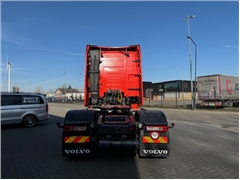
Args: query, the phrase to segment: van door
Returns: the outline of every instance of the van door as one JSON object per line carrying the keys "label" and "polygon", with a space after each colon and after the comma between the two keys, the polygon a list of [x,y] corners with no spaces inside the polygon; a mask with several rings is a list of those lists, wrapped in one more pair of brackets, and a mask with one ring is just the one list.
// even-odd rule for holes
{"label": "van door", "polygon": [[20,112],[21,96],[19,95],[1,95],[1,123],[4,124],[20,123],[21,121]]}

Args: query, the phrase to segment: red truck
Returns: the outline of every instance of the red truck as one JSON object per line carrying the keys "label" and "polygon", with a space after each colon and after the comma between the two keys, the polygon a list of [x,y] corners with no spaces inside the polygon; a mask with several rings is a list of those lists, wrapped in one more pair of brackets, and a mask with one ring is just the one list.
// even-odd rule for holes
{"label": "red truck", "polygon": [[86,52],[85,81],[85,91],[84,104],[87,109],[69,110],[66,114],[63,125],[57,122],[58,127],[63,128],[62,137],[62,154],[65,156],[73,155],[82,156],[92,156],[95,151],[115,151],[134,154],[138,153],[139,157],[168,157],[170,152],[169,128],[175,127],[173,122],[170,126],[163,111],[155,110],[150,110],[142,109],[143,101],[142,63],[141,52],[140,45],[135,45],[120,47],[110,47],[91,45],[86,45]]}

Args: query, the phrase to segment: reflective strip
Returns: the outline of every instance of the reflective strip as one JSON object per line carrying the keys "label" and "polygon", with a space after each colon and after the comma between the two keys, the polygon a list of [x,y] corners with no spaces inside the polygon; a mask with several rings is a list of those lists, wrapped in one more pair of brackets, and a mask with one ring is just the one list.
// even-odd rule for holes
{"label": "reflective strip", "polygon": [[69,137],[64,137],[64,142],[67,143],[89,143],[90,141],[90,136],[71,136]]}
{"label": "reflective strip", "polygon": [[143,136],[142,141],[144,143],[168,143],[168,138],[166,137],[159,137],[159,138],[155,140],[153,139],[149,136]]}

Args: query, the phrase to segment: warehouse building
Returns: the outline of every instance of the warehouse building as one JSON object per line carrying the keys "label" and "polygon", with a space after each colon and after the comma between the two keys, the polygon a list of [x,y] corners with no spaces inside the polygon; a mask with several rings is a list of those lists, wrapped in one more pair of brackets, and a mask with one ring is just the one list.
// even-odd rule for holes
{"label": "warehouse building", "polygon": [[[145,100],[150,98],[152,100],[175,100],[176,98],[179,100],[191,100],[191,81],[187,80],[174,80],[170,81],[167,81],[155,83],[143,81],[144,95]],[[192,88],[194,93],[194,82],[193,80],[193,84]],[[196,85],[196,93],[197,91],[197,83]]]}

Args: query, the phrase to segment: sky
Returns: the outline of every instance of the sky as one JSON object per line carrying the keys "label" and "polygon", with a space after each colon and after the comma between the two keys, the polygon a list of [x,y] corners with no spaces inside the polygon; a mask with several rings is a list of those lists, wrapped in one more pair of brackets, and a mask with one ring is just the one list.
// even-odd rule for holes
{"label": "sky", "polygon": [[192,79],[195,79],[195,60],[197,60],[197,76],[220,74],[239,76],[239,6],[238,1],[154,1],[150,2],[134,1],[115,1],[94,2],[74,1],[70,2],[64,1],[21,1],[17,2],[1,1],[1,91],[7,91],[8,77],[7,70],[7,58],[12,63],[11,70],[11,90],[13,86],[20,87],[20,91],[33,91],[40,86],[45,92],[54,91],[65,83],[73,88],[84,89],[85,48],[87,44],[103,46],[125,46],[137,44],[141,45],[143,78],[144,81],[158,82],[174,80],[190,80],[190,65],[188,37],[188,23],[183,21],[188,15],[196,15],[189,20],[190,30],[190,35],[197,46],[197,56],[195,56],[195,46],[191,41],[192,67]]}

